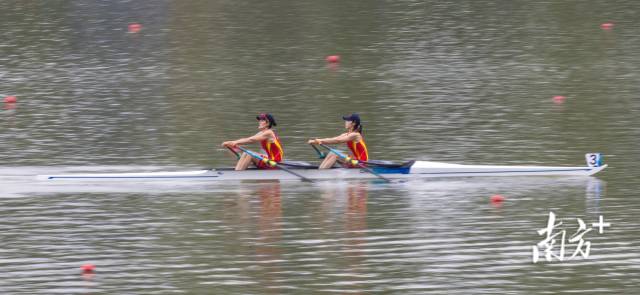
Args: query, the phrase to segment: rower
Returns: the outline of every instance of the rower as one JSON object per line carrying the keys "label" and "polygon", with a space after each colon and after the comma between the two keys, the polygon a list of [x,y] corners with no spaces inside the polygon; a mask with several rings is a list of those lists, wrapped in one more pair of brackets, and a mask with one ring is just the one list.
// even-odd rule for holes
{"label": "rower", "polygon": [[[368,152],[362,133],[362,127],[360,117],[357,113],[350,114],[352,115],[343,116],[343,120],[345,121],[345,128],[347,132],[332,138],[316,138],[308,141],[309,144],[329,144],[346,143],[351,153],[351,158],[358,161],[363,162],[368,161]],[[332,167],[339,160],[337,155],[334,153],[329,153],[325,158],[319,167],[319,169],[327,169]],[[348,161],[344,162],[340,160],[345,168],[359,168],[359,166]]]}
{"label": "rower", "polygon": [[[281,162],[284,158],[284,152],[283,147],[279,138],[275,131],[271,129],[277,125],[273,116],[268,113],[261,113],[256,118],[259,122],[258,128],[259,132],[251,137],[243,138],[231,141],[226,141],[222,143],[222,146],[233,150],[238,153],[241,150],[237,146],[258,142],[261,144],[262,148],[266,153],[263,157],[276,162]],[[239,159],[235,168],[235,170],[246,170],[252,162],[258,169],[273,169],[274,167],[267,162],[269,161],[261,161],[244,152]]]}

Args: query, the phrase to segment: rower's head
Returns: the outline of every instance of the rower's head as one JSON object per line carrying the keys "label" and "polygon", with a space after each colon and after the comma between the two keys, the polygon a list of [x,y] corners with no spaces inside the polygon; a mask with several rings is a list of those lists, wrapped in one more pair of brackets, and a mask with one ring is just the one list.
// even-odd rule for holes
{"label": "rower's head", "polygon": [[357,132],[362,133],[362,127],[360,118],[359,114],[355,113],[353,113],[342,117],[345,122],[345,129],[350,130],[348,131],[353,131]]}
{"label": "rower's head", "polygon": [[277,125],[275,119],[272,114],[266,113],[261,113],[256,118],[259,122],[259,126],[257,127],[261,130],[265,129],[269,129]]}

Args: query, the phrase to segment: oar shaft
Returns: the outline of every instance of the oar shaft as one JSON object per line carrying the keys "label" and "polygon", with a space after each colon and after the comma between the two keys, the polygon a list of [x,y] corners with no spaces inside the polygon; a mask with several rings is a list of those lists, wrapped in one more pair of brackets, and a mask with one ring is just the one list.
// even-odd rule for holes
{"label": "oar shaft", "polygon": [[320,159],[324,159],[326,156],[326,154],[320,151],[316,146],[312,144],[311,147],[315,150],[318,155],[318,156]]}
{"label": "oar shaft", "polygon": [[240,146],[238,146],[239,149],[245,153],[258,160],[263,161],[268,164],[272,166],[276,166],[277,165],[275,161],[270,160],[267,158],[254,152],[244,148]]}
{"label": "oar shaft", "polygon": [[[403,165],[404,164],[388,163],[379,163],[366,161],[362,161],[358,160],[359,163],[361,163],[372,166],[385,167],[391,167],[395,168]],[[319,144],[324,147],[331,151],[333,150],[333,153],[337,153],[338,156],[343,157],[348,157],[348,156],[335,149],[334,149],[323,144]],[[315,145],[311,145],[318,153],[320,153]],[[323,156],[327,156],[325,155],[323,154]]]}
{"label": "oar shaft", "polygon": [[238,159],[240,159],[240,155],[232,148],[227,146],[227,150],[228,148],[230,152],[231,151],[237,158]]}
{"label": "oar shaft", "polygon": [[312,180],[305,177],[289,169],[284,167],[278,163],[274,161],[264,157],[254,152],[244,148],[240,146],[238,146],[239,149],[243,151],[243,152],[260,161],[264,161],[271,165],[298,177],[304,181],[310,182],[314,182]]}
{"label": "oar shaft", "polygon": [[366,171],[388,182],[391,182],[391,180],[385,177],[374,171],[370,168],[365,166],[365,162],[361,162],[357,160],[351,160],[350,157],[344,154],[339,151],[332,148],[324,144],[320,144],[320,145],[344,160],[347,160],[356,161],[351,163]]}

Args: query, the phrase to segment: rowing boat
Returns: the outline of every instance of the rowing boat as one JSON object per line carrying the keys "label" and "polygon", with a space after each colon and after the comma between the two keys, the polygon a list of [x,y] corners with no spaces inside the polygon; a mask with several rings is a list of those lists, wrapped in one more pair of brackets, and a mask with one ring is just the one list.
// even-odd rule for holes
{"label": "rowing boat", "polygon": [[[417,178],[453,177],[506,176],[587,176],[595,174],[605,169],[608,165],[602,165],[597,161],[584,166],[514,166],[492,165],[468,165],[426,161],[413,161],[397,164],[381,161],[376,165],[370,165],[373,171],[386,177],[394,179]],[[280,169],[267,170],[251,169],[240,171],[235,171],[231,168],[220,168],[203,170],[176,172],[117,173],[50,175],[40,175],[36,177],[41,180],[132,180],[205,180],[228,181],[253,180],[300,180],[299,176]],[[303,162],[288,162],[286,166],[297,174],[313,180],[346,179],[371,179],[379,177],[362,169],[337,168],[318,170],[316,166]]]}

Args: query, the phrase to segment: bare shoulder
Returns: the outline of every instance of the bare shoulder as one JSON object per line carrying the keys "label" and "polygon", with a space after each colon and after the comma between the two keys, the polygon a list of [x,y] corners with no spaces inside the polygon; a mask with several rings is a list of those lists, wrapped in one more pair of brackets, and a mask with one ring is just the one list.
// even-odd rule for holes
{"label": "bare shoulder", "polygon": [[274,131],[270,129],[265,129],[267,130],[261,131],[263,135],[267,137],[268,139],[272,141],[275,140],[276,136],[275,132]]}
{"label": "bare shoulder", "polygon": [[362,139],[362,137],[360,133],[355,132],[351,132],[349,133],[345,133],[344,136],[350,141],[361,141]]}

